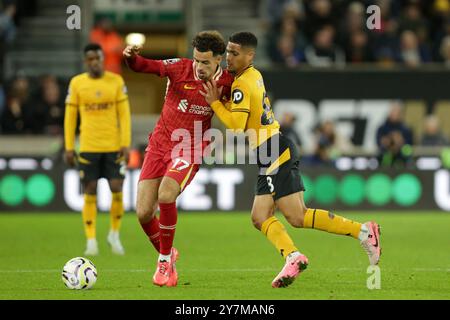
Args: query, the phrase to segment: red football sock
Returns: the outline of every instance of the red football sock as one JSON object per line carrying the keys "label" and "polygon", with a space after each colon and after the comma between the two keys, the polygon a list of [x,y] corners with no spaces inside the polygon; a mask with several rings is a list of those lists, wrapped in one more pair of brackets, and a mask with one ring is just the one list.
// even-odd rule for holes
{"label": "red football sock", "polygon": [[157,217],[155,216],[150,222],[143,224],[141,224],[141,226],[151,242],[157,251],[159,252],[160,248],[160,232],[159,221]]}
{"label": "red football sock", "polygon": [[160,248],[159,252],[163,255],[170,255],[174,238],[176,225],[177,221],[177,211],[175,202],[173,203],[159,203],[160,211],[160,226],[159,224],[161,230],[160,235]]}

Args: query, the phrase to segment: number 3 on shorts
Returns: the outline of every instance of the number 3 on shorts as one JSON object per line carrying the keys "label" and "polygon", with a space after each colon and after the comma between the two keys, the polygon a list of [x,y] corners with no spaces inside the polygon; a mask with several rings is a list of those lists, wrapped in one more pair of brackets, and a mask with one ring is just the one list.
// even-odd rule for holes
{"label": "number 3 on shorts", "polygon": [[272,182],[272,177],[268,176],[267,177],[267,181],[269,188],[269,189],[271,193],[274,192],[274,186]]}

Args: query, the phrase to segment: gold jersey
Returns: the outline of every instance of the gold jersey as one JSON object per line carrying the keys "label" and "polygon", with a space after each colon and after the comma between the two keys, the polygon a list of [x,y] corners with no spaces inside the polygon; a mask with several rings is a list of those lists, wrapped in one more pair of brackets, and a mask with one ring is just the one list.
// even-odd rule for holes
{"label": "gold jersey", "polygon": [[245,112],[249,114],[245,128],[245,132],[249,138],[250,145],[254,150],[268,139],[279,132],[280,125],[274,116],[265,88],[263,78],[260,72],[251,65],[240,74],[237,75],[232,85],[231,104],[230,108],[231,112]]}
{"label": "gold jersey", "polygon": [[70,84],[66,102],[65,125],[65,144],[66,150],[74,150],[75,133],[78,113],[80,116],[80,152],[114,152],[119,151],[121,147],[129,147],[131,140],[130,110],[126,86],[121,76],[110,72],[106,71],[102,77],[97,79],[90,77],[88,73],[83,73],[72,78]]}

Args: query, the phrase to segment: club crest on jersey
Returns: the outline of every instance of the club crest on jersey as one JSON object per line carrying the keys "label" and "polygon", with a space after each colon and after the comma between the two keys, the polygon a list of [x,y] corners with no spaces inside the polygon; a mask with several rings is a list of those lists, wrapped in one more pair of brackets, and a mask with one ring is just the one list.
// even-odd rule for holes
{"label": "club crest on jersey", "polygon": [[238,89],[234,89],[232,93],[232,99],[233,103],[237,104],[243,101],[244,95],[242,91]]}
{"label": "club crest on jersey", "polygon": [[179,104],[177,108],[183,112],[187,112],[186,111],[189,105],[187,99],[182,99]]}
{"label": "club crest on jersey", "polygon": [[180,61],[180,59],[178,58],[172,58],[174,59],[169,59],[163,60],[164,65],[174,64]]}

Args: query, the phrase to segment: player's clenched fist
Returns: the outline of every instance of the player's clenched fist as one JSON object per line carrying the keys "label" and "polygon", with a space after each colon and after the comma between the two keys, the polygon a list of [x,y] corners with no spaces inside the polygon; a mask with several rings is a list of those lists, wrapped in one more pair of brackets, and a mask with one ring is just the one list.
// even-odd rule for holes
{"label": "player's clenched fist", "polygon": [[128,59],[128,58],[132,58],[139,54],[141,49],[141,47],[136,45],[128,45],[123,52],[124,57]]}

